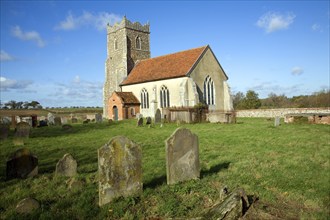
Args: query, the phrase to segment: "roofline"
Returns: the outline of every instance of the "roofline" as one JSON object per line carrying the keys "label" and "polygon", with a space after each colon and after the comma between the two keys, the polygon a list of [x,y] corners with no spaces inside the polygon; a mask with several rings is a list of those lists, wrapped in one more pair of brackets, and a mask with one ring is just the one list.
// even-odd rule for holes
{"label": "roofline", "polygon": [[119,85],[120,87],[125,86],[138,84],[151,82],[162,81],[162,80],[175,79],[185,77],[190,77],[186,75],[182,75],[182,76],[171,77],[163,78],[155,80],[150,80],[139,82],[132,83],[126,84],[121,84]]}
{"label": "roofline", "polygon": [[220,63],[214,53],[210,47],[209,48],[210,50],[215,59],[220,67],[226,78],[227,81],[229,79],[226,73],[222,67]]}
{"label": "roofline", "polygon": [[206,52],[207,48],[209,48],[209,45],[204,46],[205,48],[197,59],[191,67],[190,69],[186,74],[186,76],[190,76],[192,72],[198,64],[201,59]]}
{"label": "roofline", "polygon": [[[125,105],[125,102],[122,98],[117,92],[118,92],[120,91],[114,91],[115,94],[116,92],[116,94],[120,99],[123,105],[124,103]],[[128,104],[139,104],[139,105],[142,103],[138,102],[138,103],[133,102]],[[132,92],[120,92],[122,93],[132,93],[134,96],[134,93]]]}

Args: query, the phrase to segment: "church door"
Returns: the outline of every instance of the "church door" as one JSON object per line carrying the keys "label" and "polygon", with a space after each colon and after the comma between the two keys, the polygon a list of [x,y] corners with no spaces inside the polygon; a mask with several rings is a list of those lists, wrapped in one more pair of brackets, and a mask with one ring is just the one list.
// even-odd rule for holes
{"label": "church door", "polygon": [[113,106],[113,112],[114,116],[113,120],[116,121],[118,121],[118,110],[117,106]]}

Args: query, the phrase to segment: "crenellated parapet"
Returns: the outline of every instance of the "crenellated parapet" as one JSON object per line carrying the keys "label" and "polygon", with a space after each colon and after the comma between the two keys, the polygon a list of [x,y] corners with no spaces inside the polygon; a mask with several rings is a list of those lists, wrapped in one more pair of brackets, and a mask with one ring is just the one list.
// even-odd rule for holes
{"label": "crenellated parapet", "polygon": [[112,27],[109,23],[107,26],[107,29],[108,33],[112,33],[117,31],[123,28],[126,28],[135,30],[147,33],[150,33],[150,24],[148,23],[144,25],[138,22],[132,22],[127,19],[125,15],[123,19],[121,22],[117,23],[115,23]]}

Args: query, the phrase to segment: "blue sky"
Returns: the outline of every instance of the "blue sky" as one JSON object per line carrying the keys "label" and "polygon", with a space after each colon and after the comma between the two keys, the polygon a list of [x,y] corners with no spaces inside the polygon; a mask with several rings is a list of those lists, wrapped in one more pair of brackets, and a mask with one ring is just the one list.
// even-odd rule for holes
{"label": "blue sky", "polygon": [[153,57],[198,47],[209,44],[229,78],[228,82],[233,93],[240,91],[245,93],[249,89],[256,91],[260,98],[266,98],[269,93],[284,94],[289,97],[308,94],[329,88],[329,24],[330,18],[329,1],[154,1],[129,1],[1,1],[1,67],[0,72],[1,104],[11,100],[20,101],[38,100],[43,107],[86,106],[102,106],[102,89],[104,81],[104,65],[106,58],[106,24],[120,21],[125,14],[130,21],[138,21],[143,24],[150,22],[151,57]]}

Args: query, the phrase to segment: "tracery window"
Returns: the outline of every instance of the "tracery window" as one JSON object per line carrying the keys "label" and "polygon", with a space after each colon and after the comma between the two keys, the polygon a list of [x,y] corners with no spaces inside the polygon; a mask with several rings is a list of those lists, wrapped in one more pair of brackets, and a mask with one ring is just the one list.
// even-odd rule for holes
{"label": "tracery window", "polygon": [[148,109],[149,107],[149,96],[147,91],[144,87],[144,89],[142,89],[141,94],[141,108],[144,109]]}
{"label": "tracery window", "polygon": [[171,107],[170,106],[170,96],[169,91],[166,86],[162,86],[160,92],[160,100],[161,108]]}
{"label": "tracery window", "polygon": [[215,105],[215,90],[214,83],[210,76],[208,76],[205,78],[204,85],[204,100],[207,105]]}
{"label": "tracery window", "polygon": [[136,45],[136,49],[141,49],[141,39],[138,35],[138,37],[136,37],[136,43],[135,41]]}

